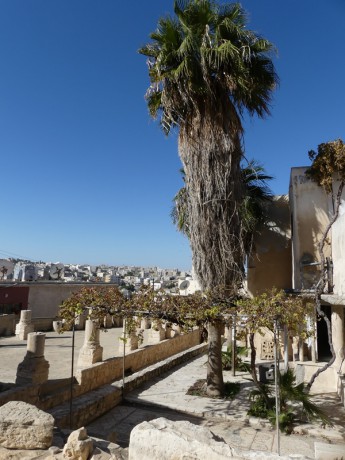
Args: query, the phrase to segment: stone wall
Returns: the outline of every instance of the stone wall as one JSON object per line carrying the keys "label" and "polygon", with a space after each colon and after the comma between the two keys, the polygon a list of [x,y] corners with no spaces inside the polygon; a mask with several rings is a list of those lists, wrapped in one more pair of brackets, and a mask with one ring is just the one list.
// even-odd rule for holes
{"label": "stone wall", "polygon": [[[325,392],[332,392],[336,391],[337,387],[337,379],[338,381],[337,371],[334,367],[330,367],[319,375],[312,386],[312,393]],[[288,367],[295,369],[296,378],[297,384],[303,381],[307,383],[310,379],[313,374],[319,369],[317,368],[323,367],[324,363],[316,363],[309,361],[301,363],[299,362],[290,362]]]}
{"label": "stone wall", "polygon": [[15,334],[16,318],[14,314],[6,314],[4,315],[0,315],[0,336],[10,336]]}
{"label": "stone wall", "polygon": [[[12,400],[19,400],[33,404],[43,410],[48,410],[65,403],[70,400],[70,383],[69,379],[65,379],[58,384],[53,380],[41,385],[28,385],[20,387],[16,386],[6,391],[0,393],[0,406]],[[125,359],[125,368],[134,373],[146,367],[173,356],[200,343],[200,334],[199,330],[195,330],[190,333],[176,336],[153,345],[142,348],[129,353]],[[88,393],[88,399],[93,391],[100,391],[101,387],[104,387],[121,378],[123,370],[123,357],[115,357],[102,362],[97,363],[89,367],[75,370],[76,380],[73,386],[73,397],[76,398]],[[114,402],[118,400],[118,392],[113,390],[106,396]]]}
{"label": "stone wall", "polygon": [[345,275],[344,277],[345,269],[345,234],[344,230],[345,226],[345,214],[343,214],[338,217],[337,221],[333,224],[332,229],[332,254],[334,271],[333,276],[334,289],[334,293],[339,296],[345,296]]}
{"label": "stone wall", "polygon": [[[163,360],[182,351],[192,347],[200,343],[200,331],[197,329],[190,333],[177,336],[173,338],[165,340],[154,345],[138,349],[125,356],[125,368],[126,374],[133,373],[153,364]],[[92,390],[118,379],[122,377],[123,367],[123,357],[114,357],[103,362],[97,363],[90,367],[76,370],[76,378],[79,384],[88,391]]]}

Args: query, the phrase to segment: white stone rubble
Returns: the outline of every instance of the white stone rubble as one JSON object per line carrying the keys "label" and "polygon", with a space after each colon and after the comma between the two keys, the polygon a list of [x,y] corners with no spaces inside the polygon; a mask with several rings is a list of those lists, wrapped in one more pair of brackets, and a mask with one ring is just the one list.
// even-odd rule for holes
{"label": "white stone rubble", "polygon": [[69,436],[66,444],[63,450],[63,457],[69,460],[87,460],[92,452],[94,448],[92,439],[88,437],[86,429],[83,427],[77,430],[73,431]]}
{"label": "white stone rubble", "polygon": [[52,415],[46,413],[38,409],[34,406],[21,401],[11,401],[0,407],[0,445],[7,448],[16,449],[46,449],[51,446],[53,437],[54,419]]}

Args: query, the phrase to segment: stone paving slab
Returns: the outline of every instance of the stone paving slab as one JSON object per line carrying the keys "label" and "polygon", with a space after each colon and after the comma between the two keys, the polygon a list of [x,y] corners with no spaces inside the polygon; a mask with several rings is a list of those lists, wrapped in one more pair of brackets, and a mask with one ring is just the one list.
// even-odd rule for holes
{"label": "stone paving slab", "polygon": [[[188,420],[192,423],[205,426],[233,446],[242,450],[249,451],[257,450],[268,453],[275,453],[277,449],[277,434],[268,423],[262,424],[256,419],[247,416],[249,405],[248,394],[253,384],[249,380],[249,376],[241,373],[234,377],[228,372],[224,372],[224,380],[237,381],[241,383],[241,390],[234,400],[222,400],[186,395],[187,390],[198,380],[206,377],[206,356],[200,356],[167,372],[158,378],[154,379],[126,395],[126,403],[115,408],[107,414],[88,426],[92,433],[100,430],[105,433],[109,431],[116,433],[118,437],[116,442],[124,446],[128,443],[130,432],[135,425],[145,420],[162,417],[172,420]],[[313,428],[315,437],[305,432],[288,436],[281,433],[280,437],[281,455],[299,454],[314,459],[314,442],[320,440],[327,440],[327,433],[332,435],[328,440],[342,444],[345,452],[344,438],[340,430],[322,429],[316,425],[310,425],[309,429]],[[325,403],[334,408],[337,403],[334,395],[327,395]],[[338,407],[337,422],[342,422],[345,426],[345,411]],[[322,403],[321,394],[316,401]]]}

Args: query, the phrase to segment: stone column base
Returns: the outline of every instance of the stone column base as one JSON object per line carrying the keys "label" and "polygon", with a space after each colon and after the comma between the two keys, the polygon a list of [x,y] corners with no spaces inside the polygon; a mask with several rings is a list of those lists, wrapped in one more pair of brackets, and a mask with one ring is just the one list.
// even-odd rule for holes
{"label": "stone column base", "polygon": [[103,353],[103,349],[100,345],[96,346],[85,346],[85,345],[80,349],[77,366],[80,367],[88,367],[98,362],[102,362]]}
{"label": "stone column base", "polygon": [[48,380],[49,368],[50,366],[48,361],[43,357],[33,357],[25,356],[24,360],[19,364],[17,369],[16,384],[20,385],[31,384],[40,384],[44,383]]}
{"label": "stone column base", "polygon": [[27,340],[27,338],[28,334],[34,332],[34,325],[32,324],[26,324],[19,322],[16,327],[15,333],[16,337],[20,340]]}
{"label": "stone column base", "polygon": [[[126,338],[124,339],[123,335],[121,337],[119,340],[119,352],[122,353],[125,345],[125,353],[131,351],[138,349],[138,336],[134,335],[128,336],[126,334]],[[124,344],[124,340],[125,340],[125,342]]]}
{"label": "stone column base", "polygon": [[152,344],[157,343],[161,341],[165,340],[166,336],[166,331],[162,328],[161,328],[158,330],[150,329],[148,332],[148,343]]}

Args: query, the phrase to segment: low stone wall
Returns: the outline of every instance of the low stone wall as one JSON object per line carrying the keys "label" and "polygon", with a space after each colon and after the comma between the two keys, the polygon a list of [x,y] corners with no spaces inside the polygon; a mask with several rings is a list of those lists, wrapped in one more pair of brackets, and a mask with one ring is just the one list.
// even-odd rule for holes
{"label": "low stone wall", "polygon": [[[200,343],[200,331],[197,329],[190,333],[176,336],[173,338],[165,340],[156,344],[135,350],[125,356],[125,368],[126,374],[136,372],[146,367],[163,360],[180,352],[196,345]],[[92,390],[122,377],[123,369],[123,357],[114,357],[103,362],[97,363],[90,367],[76,370],[76,377],[79,384],[88,391]]]}
{"label": "low stone wall", "polygon": [[[43,410],[48,410],[58,406],[62,405],[70,400],[70,385],[66,379],[61,383],[52,381],[39,385],[27,385],[19,387],[15,386],[9,390],[0,393],[0,406],[12,400],[18,400],[33,404]],[[173,356],[183,351],[193,347],[200,343],[200,330],[195,330],[190,333],[177,336],[173,338],[165,340],[154,345],[147,346],[129,353],[125,358],[125,368],[134,372]],[[77,369],[76,374],[76,381],[73,387],[73,398],[78,398],[87,393],[90,398],[90,393],[121,378],[123,371],[123,357],[116,357],[93,365],[87,368]],[[117,401],[118,397],[116,390],[116,396],[109,394],[110,399]]]}
{"label": "low stone wall", "polygon": [[37,331],[43,332],[44,331],[52,331],[53,329],[53,318],[41,317],[36,317],[31,319],[34,326],[34,330]]}
{"label": "low stone wall", "polygon": [[15,334],[16,319],[15,314],[3,314],[5,315],[0,315],[0,336],[10,336]]}
{"label": "low stone wall", "polygon": [[[319,375],[312,386],[312,392],[334,392],[337,387],[337,370],[332,366],[325,371],[320,374]],[[306,383],[308,383],[313,374],[319,369],[317,368],[323,367],[324,363],[315,363],[310,361],[304,362],[295,362],[290,362],[288,366],[295,370],[297,384],[303,381]]]}
{"label": "low stone wall", "polygon": [[70,405],[67,403],[48,411],[53,415],[57,425],[61,428],[65,428],[70,426],[70,422],[72,422],[72,428],[77,428],[90,423],[122,402],[127,393],[137,388],[144,383],[151,380],[168,371],[174,367],[206,352],[208,345],[203,343],[168,358],[131,375],[125,379],[125,388],[122,387],[123,382],[120,380],[104,385],[98,389],[89,392],[77,398],[73,402],[73,416],[70,415]]}

